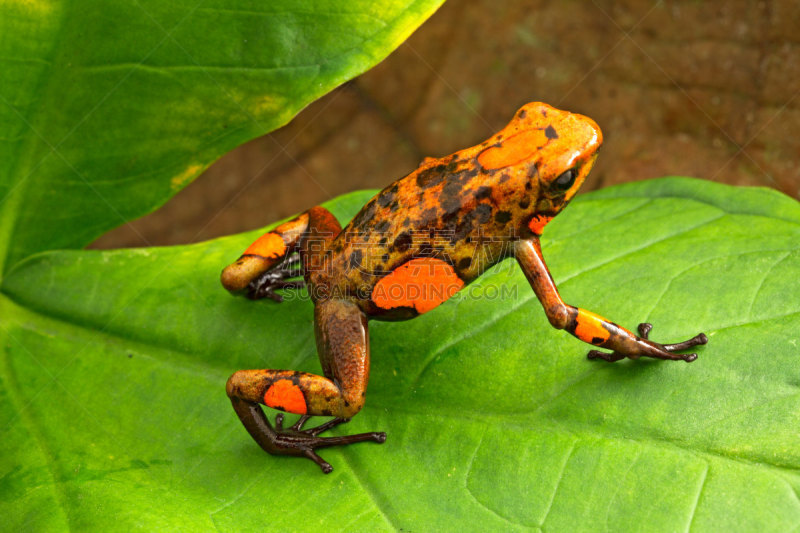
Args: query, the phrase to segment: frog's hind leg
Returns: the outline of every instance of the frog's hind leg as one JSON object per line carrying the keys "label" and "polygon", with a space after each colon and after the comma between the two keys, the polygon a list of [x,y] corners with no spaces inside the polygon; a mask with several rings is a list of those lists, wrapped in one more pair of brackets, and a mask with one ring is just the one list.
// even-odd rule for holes
{"label": "frog's hind leg", "polygon": [[308,246],[305,242],[322,243],[322,247],[342,230],[339,223],[327,209],[317,206],[265,233],[249,246],[238,260],[224,269],[221,276],[222,285],[231,292],[246,290],[248,298],[257,299],[267,297],[279,302],[283,301],[283,297],[274,291],[282,289],[293,289],[302,288],[305,284],[302,278],[307,270],[300,257]]}
{"label": "frog's hind leg", "polygon": [[[227,391],[236,412],[250,434],[263,449],[272,454],[281,454],[307,457],[317,463],[326,474],[333,468],[315,453],[317,448],[348,444],[365,441],[385,442],[386,433],[374,432],[335,437],[318,437],[320,433],[348,420],[363,407],[369,371],[368,333],[366,317],[354,303],[337,300],[329,300],[315,305],[315,318],[317,346],[325,377],[304,372],[285,370],[243,370],[232,375],[227,384]],[[263,404],[279,410],[304,415],[297,424],[289,428],[282,428],[282,414],[276,420],[276,426],[272,428],[259,404]],[[302,426],[310,416],[333,416],[337,418],[314,428],[303,430]]]}

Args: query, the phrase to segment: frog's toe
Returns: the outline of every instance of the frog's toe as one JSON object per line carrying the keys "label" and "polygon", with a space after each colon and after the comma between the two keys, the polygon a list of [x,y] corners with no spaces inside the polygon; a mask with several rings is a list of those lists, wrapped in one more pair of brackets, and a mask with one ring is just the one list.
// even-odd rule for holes
{"label": "frog's toe", "polygon": [[[697,353],[681,354],[673,353],[689,349],[695,346],[707,344],[708,338],[704,333],[700,333],[695,336],[683,342],[671,344],[657,344],[666,352],[663,359],[682,360],[688,362],[694,362],[697,358]],[[639,331],[641,338],[648,339],[648,334],[652,329],[652,325],[647,323],[639,324]]]}
{"label": "frog's toe", "polygon": [[324,474],[328,474],[333,471],[333,467],[327,462],[323,459],[311,449],[304,449],[304,456],[316,463],[321,469]]}
{"label": "frog's toe", "polygon": [[301,416],[293,426],[284,429],[284,413],[278,413],[275,418],[275,429],[268,438],[276,447],[271,449],[270,453],[303,456],[315,462],[327,475],[334,468],[316,453],[317,448],[345,445],[368,441],[379,443],[384,443],[386,439],[386,432],[372,432],[342,436],[322,437],[318,435],[351,419],[344,418],[335,418],[315,427],[302,429],[306,422],[312,417],[308,415]]}
{"label": "frog's toe", "polygon": [[625,358],[626,356],[618,352],[605,352],[597,350],[590,350],[587,355],[588,359],[600,359],[604,360],[608,362],[615,362]]}
{"label": "frog's toe", "polygon": [[644,339],[648,339],[649,333],[652,329],[653,328],[652,324],[648,323],[640,323],[638,326],[638,330],[640,337]]}
{"label": "frog's toe", "polygon": [[291,279],[302,276],[302,268],[300,264],[300,258],[297,254],[293,254],[285,259],[285,260],[274,268],[265,272],[251,282],[247,287],[247,297],[251,299],[256,299],[269,298],[279,303],[285,300],[283,296],[275,292],[276,290],[289,289],[298,289],[305,286],[305,281],[302,279]]}
{"label": "frog's toe", "polygon": [[687,349],[694,346],[707,344],[708,340],[707,336],[703,333],[699,333],[699,334],[686,341],[679,343],[662,345],[664,349],[670,352],[679,351]]}

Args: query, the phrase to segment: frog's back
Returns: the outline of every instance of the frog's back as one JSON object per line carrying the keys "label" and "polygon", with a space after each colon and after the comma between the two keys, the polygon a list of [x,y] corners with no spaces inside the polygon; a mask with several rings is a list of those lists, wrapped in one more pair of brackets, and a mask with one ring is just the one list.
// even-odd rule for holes
{"label": "frog's back", "polygon": [[368,202],[332,242],[329,248],[327,271],[340,274],[326,280],[338,293],[355,300],[369,316],[391,320],[410,318],[426,311],[444,301],[491,266],[509,255],[515,220],[513,213],[501,208],[515,189],[526,195],[525,183],[513,183],[513,176],[500,172],[484,173],[467,154],[458,153],[443,159],[427,161],[412,173],[386,187]]}

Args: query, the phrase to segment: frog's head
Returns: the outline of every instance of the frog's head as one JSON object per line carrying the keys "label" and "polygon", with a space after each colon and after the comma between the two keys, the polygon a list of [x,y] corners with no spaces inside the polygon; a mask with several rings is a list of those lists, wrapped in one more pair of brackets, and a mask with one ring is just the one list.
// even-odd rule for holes
{"label": "frog's head", "polygon": [[596,123],[588,117],[556,109],[544,103],[528,103],[520,109],[510,123],[490,141],[490,146],[477,156],[481,166],[488,170],[503,168],[524,175],[525,187],[529,192],[530,204],[535,217],[548,220],[562,210],[579,189],[592,167],[602,142],[602,134]]}

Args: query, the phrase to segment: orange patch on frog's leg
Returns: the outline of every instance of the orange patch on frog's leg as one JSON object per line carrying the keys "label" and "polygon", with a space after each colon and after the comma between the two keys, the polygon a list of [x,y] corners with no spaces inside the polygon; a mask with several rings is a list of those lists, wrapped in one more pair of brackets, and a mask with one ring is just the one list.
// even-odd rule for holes
{"label": "orange patch on frog's leg", "polygon": [[531,218],[528,224],[529,229],[536,235],[541,235],[545,226],[551,221],[553,217],[537,214]]}
{"label": "orange patch on frog's leg", "polygon": [[578,308],[575,318],[575,324],[574,333],[576,337],[585,342],[595,345],[601,345],[607,341],[611,334],[603,325],[609,322],[601,316],[584,309]]}
{"label": "orange patch on frog's leg", "polygon": [[287,379],[279,379],[270,386],[265,393],[263,399],[263,403],[270,407],[288,412],[298,414],[307,414],[307,404],[303,393],[299,386]]}
{"label": "orange patch on frog's leg", "polygon": [[261,236],[249,246],[242,255],[255,255],[267,258],[275,258],[283,256],[286,251],[286,245],[282,237],[277,233],[270,231]]}
{"label": "orange patch on frog's leg", "polygon": [[430,257],[413,259],[397,268],[385,277],[380,279],[373,289],[372,294],[372,301],[381,309],[392,309],[400,307],[407,307],[415,309],[418,313],[423,314],[436,307],[451,297],[463,287],[464,283],[458,276],[451,265],[442,260]]}
{"label": "orange patch on frog's leg", "polygon": [[267,232],[249,246],[237,261],[227,266],[221,274],[221,282],[226,289],[235,292],[246,288],[250,282],[256,279],[265,272],[274,266],[287,253],[287,247],[281,235],[274,232]]}

